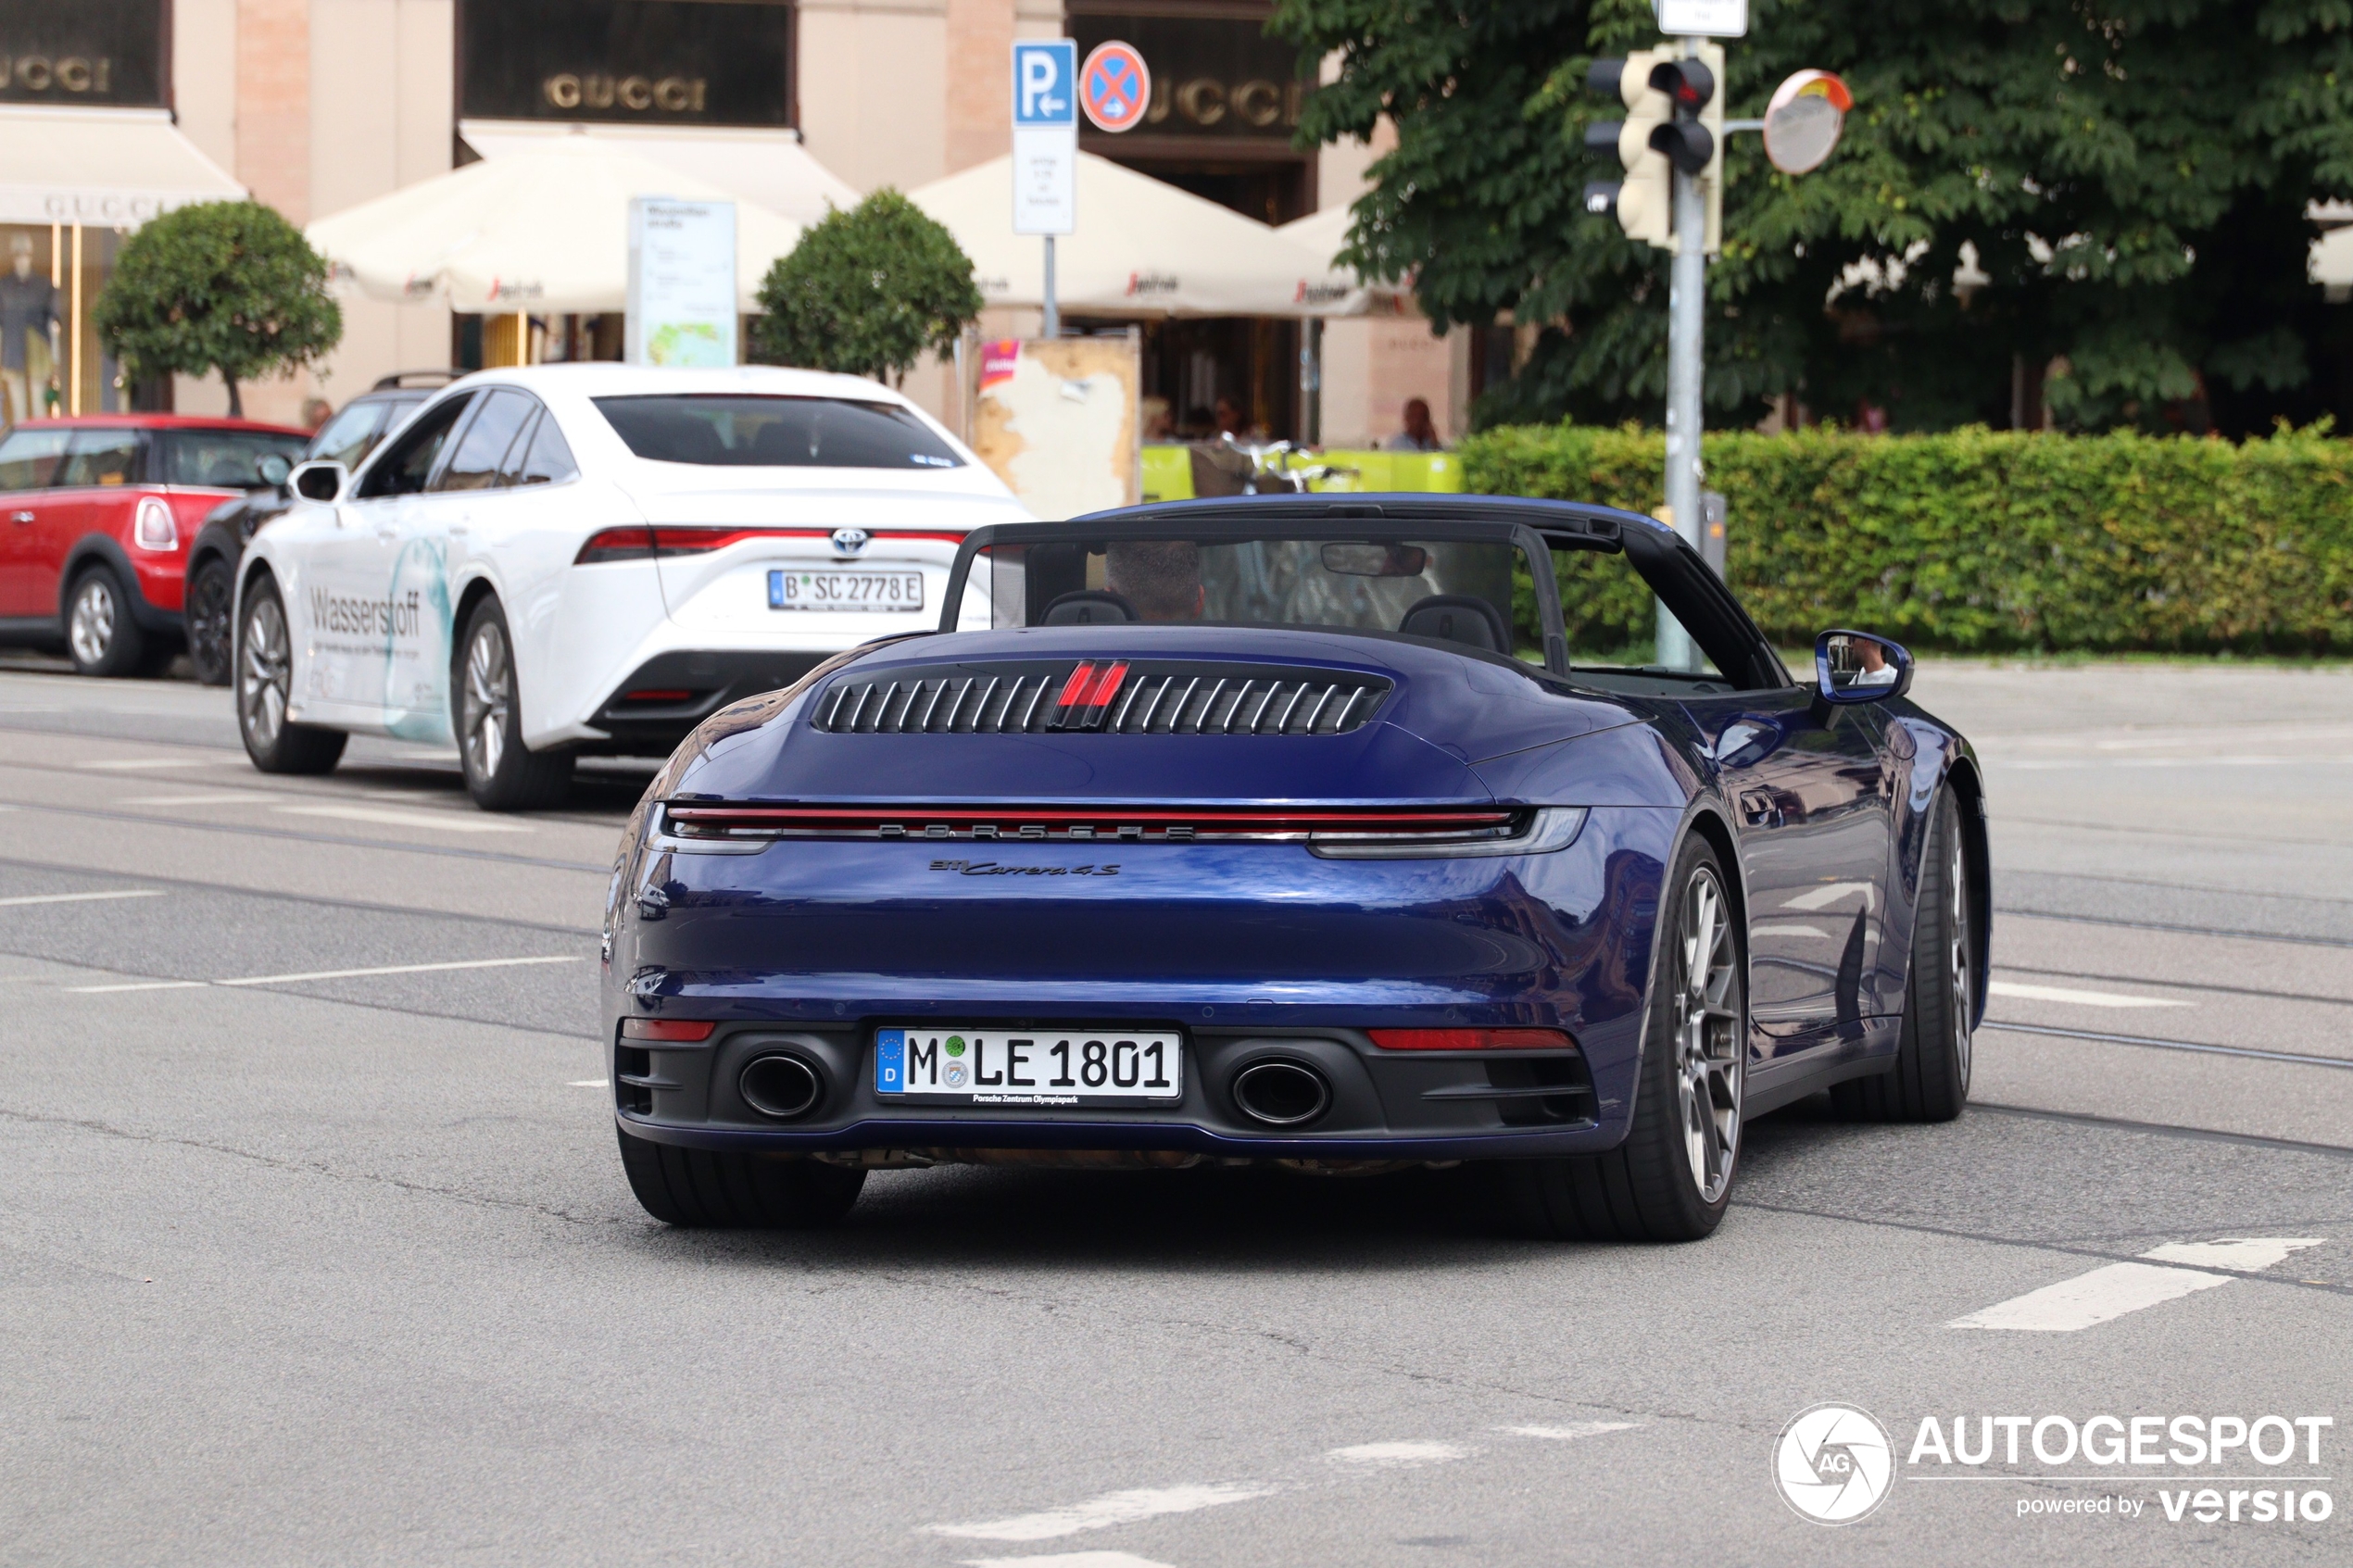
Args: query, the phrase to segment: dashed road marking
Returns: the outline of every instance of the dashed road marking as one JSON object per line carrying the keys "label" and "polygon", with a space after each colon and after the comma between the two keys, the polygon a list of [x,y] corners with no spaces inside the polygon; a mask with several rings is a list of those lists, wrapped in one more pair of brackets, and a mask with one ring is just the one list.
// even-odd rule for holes
{"label": "dashed road marking", "polygon": [[1359,1445],[1328,1450],[1326,1458],[1346,1463],[1380,1468],[1413,1468],[1458,1461],[1468,1457],[1473,1450],[1456,1444],[1432,1441],[1390,1441]]}
{"label": "dashed road marking", "polygon": [[210,986],[244,987],[357,978],[587,961],[579,954],[449,961],[297,972],[211,980],[157,981],[64,987],[69,994],[102,994]]}
{"label": "dashed road marking", "polygon": [[1988,992],[1994,997],[2111,1009],[2184,1008],[2196,1004],[2180,1000],[2149,997],[2118,993],[1995,980],[1988,981]]}
{"label": "dashed road marking", "polygon": [[163,889],[129,889],[0,897],[0,907],[19,907],[164,897]]}
{"label": "dashed road marking", "polygon": [[[2238,1275],[2268,1269],[2297,1250],[2322,1244],[2322,1238],[2223,1238],[2213,1242],[2165,1244],[2141,1255],[2157,1262],[2120,1262],[2108,1265],[1950,1321],[1948,1328],[2023,1332],[2075,1332],[2189,1295],[2232,1284]],[[2233,1271],[2226,1273],[2207,1272],[2214,1267]],[[2198,1267],[2164,1266],[2160,1264],[2202,1264]]]}
{"label": "dashed road marking", "polygon": [[964,1560],[965,1568],[1170,1568],[1165,1564],[1127,1552],[1112,1550],[1088,1550],[1076,1552],[1018,1557]]}
{"label": "dashed road marking", "polygon": [[1051,1539],[1096,1529],[1245,1501],[1270,1494],[1275,1488],[1265,1485],[1221,1483],[1123,1490],[1063,1508],[992,1521],[926,1526],[926,1533],[958,1538],[1016,1541]]}
{"label": "dashed road marking", "polygon": [[435,810],[407,810],[372,807],[333,805],[279,806],[280,813],[390,825],[416,827],[466,833],[531,832],[527,824],[494,819],[484,815]]}
{"label": "dashed road marking", "polygon": [[610,1087],[610,1080],[603,1078],[570,1082],[566,1086],[603,1089]]}
{"label": "dashed road marking", "polygon": [[138,771],[216,766],[250,765],[246,758],[217,758],[174,759],[147,759],[88,761],[76,764],[80,769],[94,771]]}
{"label": "dashed road marking", "polygon": [[1543,1440],[1563,1441],[1575,1440],[1617,1431],[1632,1429],[1636,1424],[1622,1422],[1594,1421],[1555,1425],[1519,1425],[1500,1427],[1496,1430],[1511,1435]]}
{"label": "dashed road marking", "polygon": [[182,807],[208,805],[265,803],[278,797],[269,793],[239,790],[207,792],[128,797],[116,801],[116,805],[142,807]]}

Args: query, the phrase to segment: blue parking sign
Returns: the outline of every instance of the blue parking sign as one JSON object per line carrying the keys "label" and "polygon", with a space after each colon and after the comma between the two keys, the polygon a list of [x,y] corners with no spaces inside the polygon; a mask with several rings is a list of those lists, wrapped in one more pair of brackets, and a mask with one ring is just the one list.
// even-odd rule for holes
{"label": "blue parking sign", "polygon": [[1077,120],[1076,43],[1067,39],[1016,42],[1013,46],[1014,123],[1017,128],[1070,128],[1075,132]]}

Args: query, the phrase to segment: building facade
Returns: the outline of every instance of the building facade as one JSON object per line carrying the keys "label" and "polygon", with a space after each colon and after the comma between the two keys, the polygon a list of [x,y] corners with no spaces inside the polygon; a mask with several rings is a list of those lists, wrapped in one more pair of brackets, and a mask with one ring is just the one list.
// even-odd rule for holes
{"label": "building facade", "polygon": [[[0,0],[0,114],[26,103],[61,122],[69,111],[161,113],[203,161],[302,225],[472,161],[481,143],[578,122],[610,134],[710,140],[739,166],[770,141],[792,140],[854,189],[914,188],[1010,150],[1009,46],[1016,37],[1126,38],[1144,54],[1156,83],[1144,125],[1121,138],[1085,132],[1083,145],[1265,221],[1279,222],[1355,199],[1371,148],[1294,151],[1290,139],[1304,93],[1287,46],[1264,36],[1264,0]],[[1407,396],[1428,398],[1448,434],[1460,431],[1469,360],[1464,343],[1434,339],[1416,319],[1331,322],[1324,332],[1321,434],[1337,445],[1392,434]],[[1224,398],[1277,434],[1302,434],[1299,324],[1267,320],[1153,322],[1146,329],[1147,386],[1180,420]],[[458,319],[435,302],[394,304],[347,296],[343,344],[316,370],[245,390],[249,415],[291,420],[315,396],[337,404],[392,371],[476,364],[517,352],[498,320]],[[74,265],[72,223],[16,223],[0,243],[30,251],[34,276],[55,274],[62,320],[79,285],[85,312],[129,224],[94,214]],[[124,386],[86,330],[67,320],[51,334],[88,409],[165,394]],[[535,358],[614,354],[618,333],[578,322],[531,322]],[[950,373],[936,366],[911,377],[909,391],[945,415],[957,399]],[[173,406],[192,412],[226,407],[220,384],[182,379],[168,391]],[[1036,330],[1035,313],[993,312],[984,330],[1007,336]],[[0,137],[0,191],[20,153]]]}

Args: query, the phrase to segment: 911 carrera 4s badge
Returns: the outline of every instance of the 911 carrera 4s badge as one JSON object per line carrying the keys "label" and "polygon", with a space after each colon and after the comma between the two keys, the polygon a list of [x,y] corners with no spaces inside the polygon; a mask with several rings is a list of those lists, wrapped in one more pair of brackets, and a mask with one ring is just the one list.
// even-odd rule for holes
{"label": "911 carrera 4s badge", "polygon": [[877,1096],[974,1104],[1071,1105],[1178,1099],[1182,1093],[1182,1037],[1175,1032],[1110,1029],[1067,1033],[1035,1029],[1019,1034],[952,1025],[947,1029],[884,1028],[876,1033],[875,1085]]}

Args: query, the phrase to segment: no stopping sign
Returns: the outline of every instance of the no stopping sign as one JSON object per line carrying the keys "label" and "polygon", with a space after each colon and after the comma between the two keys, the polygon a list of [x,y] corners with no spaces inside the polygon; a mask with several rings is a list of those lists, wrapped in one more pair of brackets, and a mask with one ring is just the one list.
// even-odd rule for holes
{"label": "no stopping sign", "polygon": [[1149,70],[1139,50],[1121,41],[1106,41],[1089,52],[1079,73],[1080,101],[1087,118],[1098,130],[1114,133],[1127,132],[1141,122],[1151,93]]}

